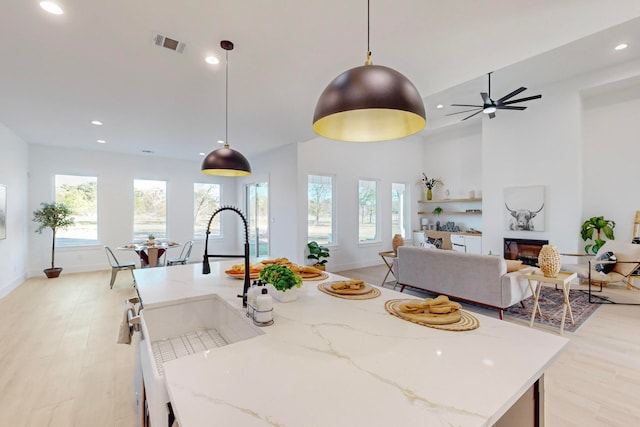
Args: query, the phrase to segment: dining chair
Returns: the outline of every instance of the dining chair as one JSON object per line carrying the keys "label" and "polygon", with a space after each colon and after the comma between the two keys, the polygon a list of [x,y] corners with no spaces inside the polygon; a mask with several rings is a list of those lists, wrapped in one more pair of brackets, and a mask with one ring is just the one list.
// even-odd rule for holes
{"label": "dining chair", "polygon": [[122,270],[130,270],[135,284],[135,276],[133,275],[133,271],[135,268],[135,262],[124,263],[120,263],[117,259],[112,251],[108,246],[104,246],[106,254],[112,269],[111,274],[110,289],[112,289],[114,284],[117,273]]}
{"label": "dining chair", "polygon": [[193,241],[191,240],[186,242],[181,251],[179,257],[175,258],[169,258],[167,261],[167,266],[177,265],[182,264],[187,264],[190,256],[193,245]]}

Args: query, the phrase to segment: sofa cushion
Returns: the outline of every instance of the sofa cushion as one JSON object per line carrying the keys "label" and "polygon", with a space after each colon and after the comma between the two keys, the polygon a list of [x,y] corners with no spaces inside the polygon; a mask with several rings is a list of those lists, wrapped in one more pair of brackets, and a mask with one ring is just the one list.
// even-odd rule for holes
{"label": "sofa cushion", "polygon": [[613,252],[617,258],[617,262],[614,266],[612,271],[620,274],[623,276],[629,276],[633,271],[637,269],[640,264],[640,245],[619,241],[609,240],[599,249],[597,256],[606,252]]}
{"label": "sofa cushion", "polygon": [[[598,264],[596,263],[594,268],[597,271],[604,274],[607,274],[614,270],[615,264]],[[607,251],[597,256],[596,261],[618,261],[614,253],[610,251]]]}
{"label": "sofa cushion", "polygon": [[443,239],[441,238],[437,238],[427,237],[427,243],[428,243],[434,246],[438,249],[442,249],[443,243]]}

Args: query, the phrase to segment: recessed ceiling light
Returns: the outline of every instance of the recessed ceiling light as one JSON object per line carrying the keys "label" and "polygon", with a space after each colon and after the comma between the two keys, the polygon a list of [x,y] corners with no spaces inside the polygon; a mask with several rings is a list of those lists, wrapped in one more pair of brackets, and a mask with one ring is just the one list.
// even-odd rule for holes
{"label": "recessed ceiling light", "polygon": [[618,50],[622,50],[626,48],[627,48],[628,45],[626,43],[622,43],[618,45],[613,49]]}
{"label": "recessed ceiling light", "polygon": [[438,109],[442,109],[444,106],[441,104],[439,104],[435,107]]}
{"label": "recessed ceiling light", "polygon": [[226,143],[222,140],[218,140],[217,143],[222,144]]}
{"label": "recessed ceiling light", "polygon": [[205,58],[205,62],[206,62],[209,64],[216,65],[214,64],[219,64],[219,59],[214,56],[208,56]]}
{"label": "recessed ceiling light", "polygon": [[103,144],[107,143],[106,142],[106,140],[100,139],[98,139],[97,142]]}
{"label": "recessed ceiling light", "polygon": [[51,1],[41,1],[40,3],[40,7],[46,11],[53,14],[58,15],[64,14],[63,13],[63,11],[60,6],[59,6],[55,3]]}
{"label": "recessed ceiling light", "polygon": [[199,154],[200,156],[204,156],[206,154],[204,152],[200,152]]}
{"label": "recessed ceiling light", "polygon": [[97,120],[93,120],[92,119],[91,124],[99,126],[103,125],[103,122]]}

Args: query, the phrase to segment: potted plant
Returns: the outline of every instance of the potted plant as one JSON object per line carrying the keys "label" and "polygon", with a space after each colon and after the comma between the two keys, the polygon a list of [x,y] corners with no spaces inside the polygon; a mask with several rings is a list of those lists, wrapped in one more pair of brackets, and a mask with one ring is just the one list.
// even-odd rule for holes
{"label": "potted plant", "polygon": [[33,221],[40,224],[34,232],[41,234],[45,228],[50,228],[52,232],[51,267],[44,270],[44,272],[48,278],[55,278],[60,275],[62,268],[55,268],[55,246],[56,234],[59,229],[65,229],[75,223],[71,211],[65,204],[53,202],[54,203],[41,203],[41,208],[33,212]]}
{"label": "potted plant", "polygon": [[[601,239],[601,231],[609,240],[614,240],[614,234],[613,230],[616,225],[614,221],[605,219],[603,216],[596,216],[587,220],[582,224],[581,231],[581,238],[585,241],[593,239],[593,243],[594,244],[587,244],[584,248],[586,253],[592,252],[595,255],[605,242],[605,240]],[[594,230],[596,233],[596,237],[594,240],[593,238]]]}
{"label": "potted plant", "polygon": [[441,214],[443,211],[443,209],[439,206],[435,207],[432,213],[437,216]]}
{"label": "potted plant", "polygon": [[325,270],[326,268],[325,264],[329,261],[321,258],[326,258],[330,257],[329,250],[326,246],[319,245],[316,241],[312,241],[307,244],[309,251],[309,255],[306,257],[309,259],[315,260],[313,266],[321,270]]}
{"label": "potted plant", "polygon": [[269,293],[277,300],[281,302],[289,302],[297,299],[296,289],[301,287],[302,283],[302,278],[287,267],[283,265],[272,264],[262,269],[259,274],[260,279],[267,283],[267,288],[269,289]]}

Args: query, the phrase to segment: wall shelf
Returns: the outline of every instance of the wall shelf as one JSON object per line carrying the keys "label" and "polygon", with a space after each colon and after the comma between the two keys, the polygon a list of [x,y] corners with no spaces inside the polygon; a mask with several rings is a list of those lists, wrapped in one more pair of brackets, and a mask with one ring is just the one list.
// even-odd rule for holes
{"label": "wall shelf", "polygon": [[[438,215],[482,215],[482,211],[470,211],[472,212],[464,211],[444,211],[444,210]],[[433,212],[419,211],[418,212],[419,215],[435,215]]]}
{"label": "wall shelf", "polygon": [[461,198],[459,199],[443,199],[423,200],[419,200],[418,203],[440,203],[461,202],[482,202],[482,198]]}

